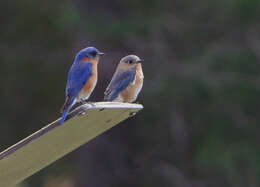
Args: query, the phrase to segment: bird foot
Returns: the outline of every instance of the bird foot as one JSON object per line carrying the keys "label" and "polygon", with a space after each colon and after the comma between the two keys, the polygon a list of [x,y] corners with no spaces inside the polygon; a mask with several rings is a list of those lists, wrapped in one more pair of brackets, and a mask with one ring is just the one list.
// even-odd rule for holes
{"label": "bird foot", "polygon": [[79,102],[83,105],[84,104],[88,104],[92,106],[93,107],[95,107],[96,106],[94,102],[86,101],[87,100],[82,100]]}

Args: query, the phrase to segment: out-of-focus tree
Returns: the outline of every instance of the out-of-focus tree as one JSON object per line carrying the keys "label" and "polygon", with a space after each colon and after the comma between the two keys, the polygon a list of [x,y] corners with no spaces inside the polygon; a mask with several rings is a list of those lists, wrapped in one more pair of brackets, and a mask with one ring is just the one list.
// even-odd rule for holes
{"label": "out-of-focus tree", "polygon": [[145,109],[135,117],[112,129],[63,159],[48,167],[26,181],[25,185],[50,187],[62,182],[80,187],[91,186],[191,186],[195,187],[212,186],[230,187],[235,186],[260,186],[260,149],[258,145],[259,118],[260,70],[260,29],[259,20],[260,0],[212,1],[200,0],[193,2],[185,0],[181,1],[132,0],[124,1],[90,1],[19,1],[1,1],[0,60],[0,82],[2,86],[1,99],[1,149],[5,148],[59,116],[59,108],[63,102],[66,74],[76,52],[85,46],[95,46],[106,53],[99,66],[99,82],[91,98],[95,101],[102,100],[103,92],[111,77],[120,58],[132,52],[145,59],[143,66],[145,75],[144,87],[137,101],[144,104]]}

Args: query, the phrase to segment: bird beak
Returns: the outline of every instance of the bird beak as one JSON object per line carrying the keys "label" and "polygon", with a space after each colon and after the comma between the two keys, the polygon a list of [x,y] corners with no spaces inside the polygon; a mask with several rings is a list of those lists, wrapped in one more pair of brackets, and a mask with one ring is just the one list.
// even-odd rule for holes
{"label": "bird beak", "polygon": [[145,60],[141,59],[137,62],[140,63],[145,62],[143,61]]}
{"label": "bird beak", "polygon": [[98,55],[101,56],[102,56],[106,53],[99,52]]}

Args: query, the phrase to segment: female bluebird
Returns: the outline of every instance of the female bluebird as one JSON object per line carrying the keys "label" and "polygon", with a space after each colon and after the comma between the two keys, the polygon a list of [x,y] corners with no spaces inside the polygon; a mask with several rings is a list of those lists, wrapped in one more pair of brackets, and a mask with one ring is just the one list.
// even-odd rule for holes
{"label": "female bluebird", "polygon": [[61,110],[62,114],[62,118],[60,122],[62,123],[66,120],[68,113],[74,104],[78,101],[84,101],[88,99],[95,87],[97,82],[98,73],[97,70],[97,66],[99,61],[99,57],[105,54],[100,52],[96,48],[92,47],[88,47],[84,49],[83,49],[77,54],[71,67],[69,71],[68,76],[66,87],[66,91],[65,95],[66,99],[64,104]]}
{"label": "female bluebird", "polygon": [[121,59],[115,73],[114,74],[111,81],[106,90],[104,94],[105,94],[104,100],[106,101],[125,102],[134,102],[137,98],[138,95],[141,90],[142,89],[144,76],[142,71],[142,67],[140,62],[144,62],[137,56],[133,55],[129,55]]}

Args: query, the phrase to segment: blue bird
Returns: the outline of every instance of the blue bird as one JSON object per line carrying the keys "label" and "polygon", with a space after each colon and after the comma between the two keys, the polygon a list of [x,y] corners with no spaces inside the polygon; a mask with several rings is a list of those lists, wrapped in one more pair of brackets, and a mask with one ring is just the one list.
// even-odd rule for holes
{"label": "blue bird", "polygon": [[73,105],[77,102],[85,102],[90,96],[95,87],[97,82],[98,76],[97,66],[99,61],[100,56],[104,55],[104,53],[99,52],[99,50],[94,47],[89,47],[82,49],[75,57],[74,62],[71,67],[69,71],[68,76],[65,93],[65,102],[61,110],[62,114],[62,117],[60,121],[62,123],[66,120],[67,116]]}

